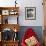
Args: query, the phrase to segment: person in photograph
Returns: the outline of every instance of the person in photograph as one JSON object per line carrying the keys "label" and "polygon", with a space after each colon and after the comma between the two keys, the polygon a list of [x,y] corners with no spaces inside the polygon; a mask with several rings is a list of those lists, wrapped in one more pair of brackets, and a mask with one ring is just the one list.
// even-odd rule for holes
{"label": "person in photograph", "polygon": [[29,17],[33,17],[33,9],[27,9],[27,15],[28,19]]}

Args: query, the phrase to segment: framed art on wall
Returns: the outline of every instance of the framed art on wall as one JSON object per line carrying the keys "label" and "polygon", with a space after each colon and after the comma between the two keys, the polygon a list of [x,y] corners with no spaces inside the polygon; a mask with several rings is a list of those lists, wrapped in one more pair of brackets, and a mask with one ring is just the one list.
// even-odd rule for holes
{"label": "framed art on wall", "polygon": [[25,19],[28,20],[35,20],[36,18],[36,8],[34,7],[25,7]]}
{"label": "framed art on wall", "polygon": [[9,15],[9,10],[2,10],[2,15]]}

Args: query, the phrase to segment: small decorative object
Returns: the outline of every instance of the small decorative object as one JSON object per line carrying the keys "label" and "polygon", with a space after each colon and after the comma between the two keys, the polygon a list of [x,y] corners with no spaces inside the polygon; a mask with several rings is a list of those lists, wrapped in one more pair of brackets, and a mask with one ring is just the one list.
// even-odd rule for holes
{"label": "small decorative object", "polygon": [[26,7],[25,10],[25,18],[28,20],[35,20],[36,18],[36,8],[34,7]]}
{"label": "small decorative object", "polygon": [[10,10],[10,13],[8,14],[13,15],[14,14],[14,10]]}
{"label": "small decorative object", "polygon": [[9,15],[9,10],[2,10],[2,15]]}
{"label": "small decorative object", "polygon": [[18,0],[15,0],[15,8],[17,3],[16,1]]}
{"label": "small decorative object", "polygon": [[9,14],[12,15],[16,15],[17,13],[17,11],[11,10]]}

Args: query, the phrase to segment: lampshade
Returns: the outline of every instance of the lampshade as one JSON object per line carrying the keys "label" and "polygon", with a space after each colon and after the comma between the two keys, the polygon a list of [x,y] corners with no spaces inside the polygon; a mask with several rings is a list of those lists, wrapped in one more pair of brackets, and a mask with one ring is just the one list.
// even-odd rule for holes
{"label": "lampshade", "polygon": [[15,27],[14,32],[17,32],[17,29]]}

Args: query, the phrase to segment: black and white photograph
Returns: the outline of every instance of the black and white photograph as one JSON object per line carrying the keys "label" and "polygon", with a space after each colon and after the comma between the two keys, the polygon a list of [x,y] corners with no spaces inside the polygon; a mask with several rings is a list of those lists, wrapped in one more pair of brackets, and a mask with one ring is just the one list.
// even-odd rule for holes
{"label": "black and white photograph", "polygon": [[36,8],[34,7],[26,7],[25,10],[25,17],[28,21],[28,19],[31,20],[35,20],[36,18]]}

